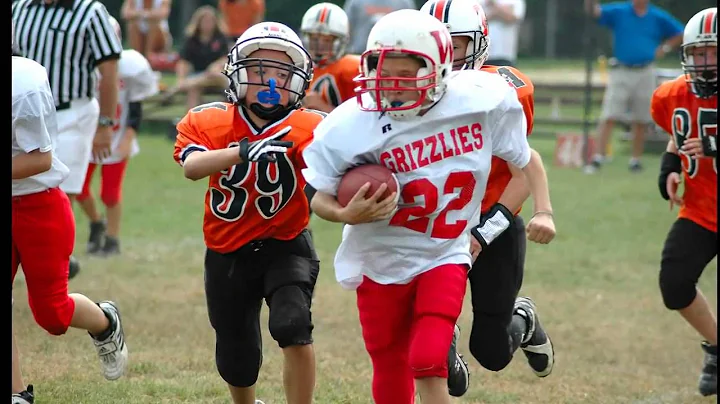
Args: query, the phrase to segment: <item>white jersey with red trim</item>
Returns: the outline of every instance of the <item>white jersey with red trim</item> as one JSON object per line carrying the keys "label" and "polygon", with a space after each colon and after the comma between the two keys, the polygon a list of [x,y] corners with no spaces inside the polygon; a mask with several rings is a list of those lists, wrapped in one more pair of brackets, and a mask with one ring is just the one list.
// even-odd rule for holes
{"label": "white jersey with red trim", "polygon": [[490,170],[492,155],[496,156],[522,168],[531,160],[523,109],[513,88],[500,75],[472,70],[455,73],[448,80],[448,88],[442,99],[421,117],[405,121],[393,120],[379,113],[360,111],[355,98],[343,103],[318,125],[314,133],[315,139],[305,150],[303,155],[308,168],[302,171],[308,183],[321,192],[335,195],[342,176],[352,167],[364,164],[380,164],[394,172],[401,188],[397,213],[388,220],[344,227],[342,241],[335,258],[336,279],[346,288],[354,289],[361,283],[363,275],[381,284],[405,284],[419,274],[444,264],[471,264],[469,229],[479,222],[480,207]]}
{"label": "white jersey with red trim", "polygon": [[49,170],[23,179],[12,180],[12,196],[18,196],[31,194],[57,187],[69,176],[69,168],[60,161],[54,152],[57,144],[58,133],[55,104],[49,83],[46,69],[38,63],[30,59],[12,56],[12,132],[11,159],[22,153],[29,153],[35,150],[52,153],[52,162]]}
{"label": "white jersey with red trim", "polygon": [[[116,123],[113,128],[112,155],[101,162],[105,164],[119,163],[123,159],[118,154],[118,146],[127,128],[129,104],[133,102],[140,102],[154,95],[159,92],[157,78],[148,61],[143,55],[134,50],[124,50],[118,63],[118,77],[119,81],[118,96],[118,103],[114,119]],[[138,138],[134,138],[129,158],[135,156],[139,151]],[[95,162],[91,156],[91,162]]]}

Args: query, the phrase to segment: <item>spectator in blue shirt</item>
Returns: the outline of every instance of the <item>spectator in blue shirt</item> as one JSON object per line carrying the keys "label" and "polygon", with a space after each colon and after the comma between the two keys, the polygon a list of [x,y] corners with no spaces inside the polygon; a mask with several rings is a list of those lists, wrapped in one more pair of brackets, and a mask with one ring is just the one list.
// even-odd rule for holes
{"label": "spectator in blue shirt", "polygon": [[613,36],[613,49],[615,62],[611,66],[603,102],[598,132],[597,151],[590,166],[586,167],[586,172],[594,173],[606,159],[604,155],[611,137],[614,122],[626,117],[630,120],[633,137],[632,152],[629,167],[631,171],[636,172],[642,169],[640,161],[644,146],[644,136],[649,125],[653,122],[650,113],[650,100],[657,83],[653,63],[657,59],[663,57],[681,44],[684,25],[660,7],[649,4],[649,0],[630,0],[599,5],[596,0],[585,0],[586,9],[595,17],[598,23],[610,29]]}

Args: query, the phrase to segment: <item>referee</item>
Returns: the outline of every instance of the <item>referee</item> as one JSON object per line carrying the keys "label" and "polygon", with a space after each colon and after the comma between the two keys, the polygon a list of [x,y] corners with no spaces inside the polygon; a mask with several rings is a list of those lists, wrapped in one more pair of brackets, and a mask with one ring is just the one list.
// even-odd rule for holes
{"label": "referee", "polygon": [[[12,5],[12,21],[14,25],[15,40],[24,56],[37,62],[46,68],[57,112],[58,139],[57,152],[59,158],[70,170],[69,177],[59,186],[72,201],[81,193],[91,155],[99,161],[111,154],[112,128],[115,124],[118,97],[117,64],[123,48],[110,22],[106,7],[99,0],[15,0]],[[95,95],[99,92],[99,102]]]}

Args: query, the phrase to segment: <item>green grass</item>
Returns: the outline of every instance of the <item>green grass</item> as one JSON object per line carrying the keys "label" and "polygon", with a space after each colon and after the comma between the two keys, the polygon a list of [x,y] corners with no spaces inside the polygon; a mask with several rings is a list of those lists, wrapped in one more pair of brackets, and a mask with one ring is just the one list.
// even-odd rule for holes
{"label": "green grass", "polygon": [[[577,170],[552,167],[553,141],[537,138],[530,143],[545,156],[559,235],[550,245],[529,244],[523,294],[532,296],[538,305],[544,325],[554,339],[557,363],[553,374],[545,379],[535,378],[520,352],[506,369],[497,373],[486,371],[470,358],[467,348],[468,331],[462,334],[460,348],[470,361],[471,389],[458,403],[608,403],[713,403],[695,392],[702,359],[698,336],[677,314],[664,309],[657,284],[660,254],[665,235],[676,215],[656,193],[657,156],[647,157],[647,172],[628,174],[624,158],[619,157],[596,176],[586,176]],[[160,136],[140,135],[141,153],[129,164],[124,192],[124,215],[121,239],[123,256],[106,260],[84,256],[88,222],[78,209],[76,249],[83,271],[71,282],[70,289],[96,299],[114,299],[122,310],[131,360],[128,374],[116,383],[103,380],[96,354],[86,333],[74,329],[61,337],[51,337],[35,324],[28,306],[23,279],[15,280],[14,330],[19,340],[25,381],[35,384],[38,404],[231,403],[229,395],[214,366],[214,337],[207,318],[203,287],[203,241],[201,230],[205,181],[192,182],[183,178],[181,170],[172,160],[172,144]],[[371,367],[360,336],[354,294],[344,290],[335,282],[332,263],[341,227],[315,218],[312,223],[322,264],[313,307],[317,362],[316,403],[370,404]],[[264,362],[256,393],[268,404],[283,404],[281,353],[265,328],[267,311],[263,311]],[[716,262],[710,264],[699,285],[715,306]],[[470,330],[471,312],[468,295],[459,321],[463,330]],[[521,215],[528,219],[531,201]]]}

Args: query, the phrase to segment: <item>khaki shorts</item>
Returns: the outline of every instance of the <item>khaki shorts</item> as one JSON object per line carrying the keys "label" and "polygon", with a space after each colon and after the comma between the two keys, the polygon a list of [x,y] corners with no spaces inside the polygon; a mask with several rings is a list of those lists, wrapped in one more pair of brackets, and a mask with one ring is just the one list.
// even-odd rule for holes
{"label": "khaki shorts", "polygon": [[630,122],[652,123],[652,117],[650,111],[651,98],[657,84],[654,66],[650,65],[643,68],[630,68],[619,66],[609,69],[609,77],[604,96],[600,120],[618,120]]}

